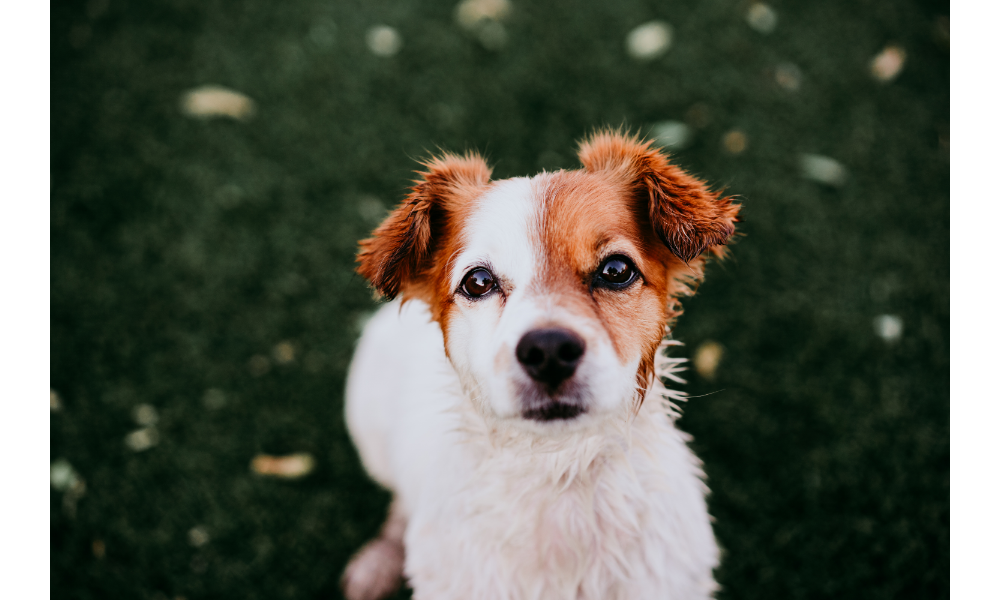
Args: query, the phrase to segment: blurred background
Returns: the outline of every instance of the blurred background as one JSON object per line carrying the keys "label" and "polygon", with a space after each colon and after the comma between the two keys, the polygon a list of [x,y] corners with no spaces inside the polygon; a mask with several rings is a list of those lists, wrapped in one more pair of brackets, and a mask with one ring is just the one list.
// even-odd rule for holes
{"label": "blurred background", "polygon": [[377,305],[364,281],[352,272],[356,245],[403,196],[419,159],[438,149],[486,153],[498,178],[576,166],[575,142],[597,126],[623,125],[657,140],[685,168],[742,199],[744,221],[728,262],[714,265],[674,331],[692,362],[683,419],[709,478],[715,530],[724,551],[719,598],[940,598],[948,595],[949,519],[949,5],[945,2],[870,0],[759,3],[737,0],[527,2],[523,0],[221,2],[91,0],[51,4],[51,586],[53,598],[339,598],[338,577],[351,554],[379,530],[390,497],[363,473],[341,417],[345,373],[360,326]]}

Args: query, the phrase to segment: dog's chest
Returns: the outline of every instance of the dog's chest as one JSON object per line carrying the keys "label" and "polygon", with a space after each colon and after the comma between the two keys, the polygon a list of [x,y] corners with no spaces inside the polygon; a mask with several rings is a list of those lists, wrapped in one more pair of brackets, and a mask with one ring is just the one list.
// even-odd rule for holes
{"label": "dog's chest", "polygon": [[[407,535],[408,571],[415,589],[430,592],[425,597],[528,598],[626,598],[639,582],[656,578],[647,565],[663,535],[651,504],[658,498],[630,467],[624,450],[605,448],[588,456],[577,452],[571,457],[557,453],[525,456],[498,454],[487,459],[471,478],[434,508],[415,515]],[[450,565],[448,581],[437,577],[442,564]]]}
{"label": "dog's chest", "polygon": [[[614,597],[620,581],[643,576],[644,555],[643,532],[649,525],[648,499],[637,489],[622,489],[622,480],[615,483],[608,481],[595,486],[575,483],[554,497],[539,496],[524,525],[510,538],[512,571],[534,574],[534,583],[549,592],[562,592],[559,596],[568,597],[571,591],[582,587],[590,591],[589,597]],[[620,479],[613,476],[605,476],[610,480]]]}

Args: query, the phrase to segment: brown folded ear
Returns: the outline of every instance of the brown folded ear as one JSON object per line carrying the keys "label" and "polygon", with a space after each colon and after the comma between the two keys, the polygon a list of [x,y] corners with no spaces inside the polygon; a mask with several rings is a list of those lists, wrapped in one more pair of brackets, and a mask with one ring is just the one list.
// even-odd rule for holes
{"label": "brown folded ear", "polygon": [[376,230],[371,237],[360,242],[357,272],[367,278],[383,296],[393,299],[410,284],[416,282],[426,269],[433,250],[433,236],[437,222],[447,219],[460,203],[468,201],[470,194],[488,183],[491,171],[483,159],[472,152],[462,156],[447,153],[423,163],[427,170],[419,173],[410,193]]}
{"label": "brown folded ear", "polygon": [[687,264],[711,247],[725,245],[734,232],[740,206],[718,192],[711,192],[705,183],[691,176],[668,161],[667,157],[651,146],[651,141],[641,142],[634,136],[615,131],[604,130],[597,132],[580,144],[579,157],[586,170],[592,172],[604,171],[618,174],[631,184],[639,198],[647,199],[650,221],[658,237],[675,255]]}

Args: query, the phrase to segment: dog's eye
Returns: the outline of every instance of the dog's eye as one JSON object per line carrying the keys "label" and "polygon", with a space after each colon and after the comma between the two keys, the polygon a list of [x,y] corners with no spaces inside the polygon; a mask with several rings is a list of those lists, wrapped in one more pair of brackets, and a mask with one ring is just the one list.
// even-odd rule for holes
{"label": "dog's eye", "polygon": [[465,277],[462,284],[463,291],[469,296],[473,298],[483,296],[494,288],[495,282],[491,273],[485,269],[481,268],[476,268],[469,272]]}
{"label": "dog's eye", "polygon": [[595,283],[614,289],[624,289],[636,278],[637,272],[630,260],[623,256],[612,256],[604,261],[599,270]]}

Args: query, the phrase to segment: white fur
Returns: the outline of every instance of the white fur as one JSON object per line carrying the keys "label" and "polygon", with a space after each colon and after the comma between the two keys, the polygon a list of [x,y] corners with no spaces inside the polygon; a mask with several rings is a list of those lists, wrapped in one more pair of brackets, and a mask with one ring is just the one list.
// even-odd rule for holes
{"label": "white fur", "polygon": [[[420,300],[385,305],[366,326],[349,373],[346,410],[348,427],[372,478],[395,493],[398,506],[407,518],[405,572],[417,599],[689,599],[710,597],[716,586],[711,573],[719,558],[704,499],[701,467],[673,422],[677,415],[669,398],[680,398],[657,381],[637,414],[634,403],[638,356],[619,360],[604,329],[562,309],[558,299],[531,285],[543,261],[533,233],[538,221],[535,180],[519,179],[499,183],[481,199],[466,231],[465,250],[451,260],[451,278],[456,288],[468,269],[487,263],[504,287],[504,302],[498,294],[475,301],[460,300],[450,323],[448,357],[440,329]],[[513,384],[524,375],[513,353],[518,339],[531,328],[554,325],[569,327],[584,338],[588,347],[575,376],[587,390],[587,412],[573,420],[540,423],[520,418]],[[676,379],[669,359],[660,358],[658,374]]]}

